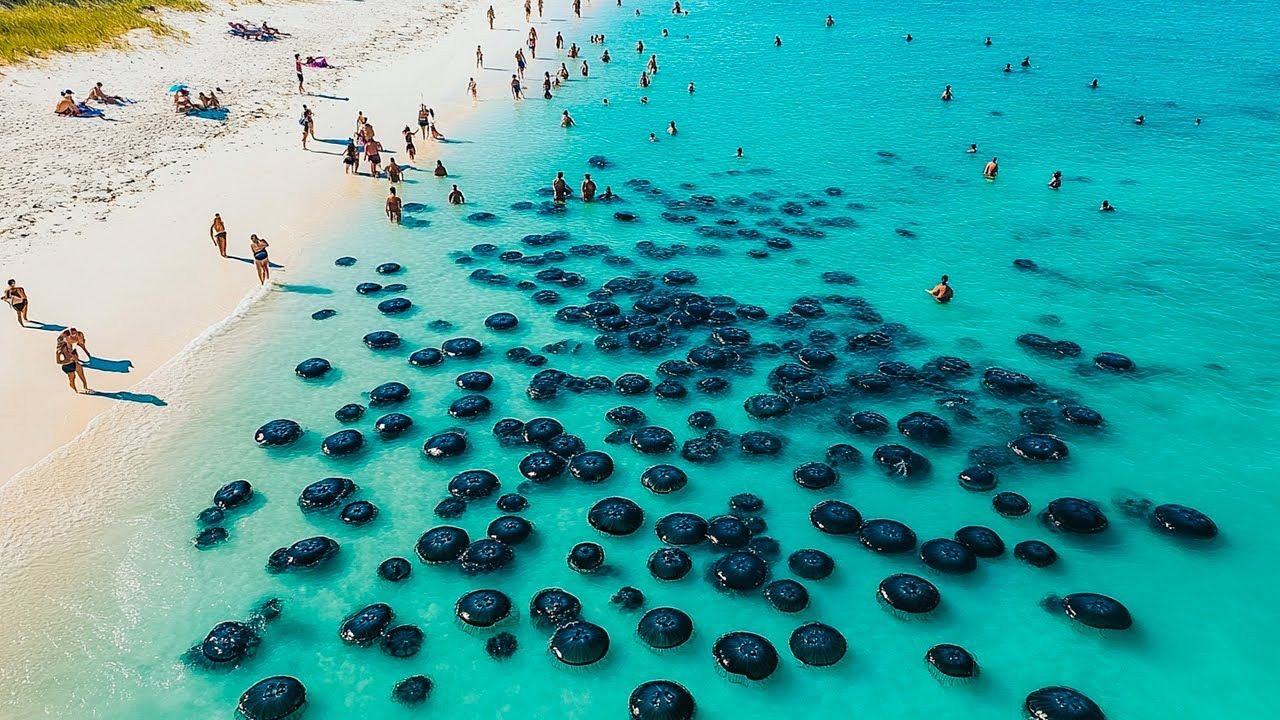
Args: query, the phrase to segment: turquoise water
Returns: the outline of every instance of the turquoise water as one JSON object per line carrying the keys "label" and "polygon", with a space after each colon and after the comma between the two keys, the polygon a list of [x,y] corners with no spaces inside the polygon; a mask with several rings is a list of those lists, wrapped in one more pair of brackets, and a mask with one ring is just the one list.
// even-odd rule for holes
{"label": "turquoise water", "polygon": [[[638,18],[603,4],[565,36],[585,46],[593,77],[572,82],[553,103],[494,104],[442,156],[471,203],[463,210],[444,205],[446,186],[424,176],[404,186],[406,201],[426,203],[416,227],[385,227],[376,199],[287,273],[290,292],[275,293],[204,353],[220,374],[194,419],[154,429],[137,485],[101,570],[116,592],[57,601],[78,616],[76,636],[55,638],[5,698],[13,717],[230,717],[238,695],[258,678],[286,672],[307,684],[310,717],[622,718],[630,689],[650,678],[676,679],[694,693],[702,718],[804,714],[1016,718],[1026,692],[1053,683],[1082,689],[1115,718],[1261,716],[1267,712],[1275,582],[1258,564],[1280,540],[1276,517],[1275,374],[1276,192],[1261,171],[1280,160],[1280,110],[1270,95],[1280,74],[1276,11],[1259,3],[1238,5],[1018,6],[958,3],[838,9],[835,29],[821,26],[827,10],[768,1],[743,9],[688,2],[689,18],[672,18],[654,3]],[[536,270],[481,257],[469,266],[452,262],[478,242],[519,250],[522,235],[558,230],[571,234],[557,249],[593,242],[635,261],[623,268],[576,256],[556,265],[585,275],[583,287],[560,290],[567,305],[614,276],[687,268],[700,278],[693,290],[760,305],[776,316],[801,296],[858,295],[915,338],[886,354],[839,353],[832,384],[885,358],[919,364],[942,354],[1018,370],[1106,415],[1101,431],[1059,428],[1073,454],[1062,464],[999,468],[1000,489],[1024,493],[1037,512],[1056,496],[1090,497],[1107,510],[1112,526],[1099,537],[1052,534],[1033,515],[1008,520],[954,481],[969,448],[1015,438],[1021,404],[990,397],[973,377],[958,383],[981,420],[961,425],[929,393],[840,397],[766,424],[744,415],[742,398],[766,390],[768,370],[790,358],[754,357],[752,374],[726,373],[731,391],[673,401],[593,393],[534,403],[523,390],[535,369],[505,360],[506,349],[567,340],[581,351],[550,356],[549,366],[580,376],[643,373],[705,341],[706,327],[668,353],[596,352],[591,329],[558,322],[525,292],[468,281],[478,266],[530,280]],[[515,492],[522,449],[500,447],[488,430],[499,417],[552,416],[617,462],[614,477],[597,487],[566,479],[527,489],[535,534],[506,571],[473,577],[416,562],[413,543],[427,527],[456,523],[477,537],[499,512],[487,501],[449,522],[431,515],[454,472],[489,467]],[[725,596],[703,578],[718,553],[693,547],[694,572],[672,584],[652,580],[643,561],[658,545],[651,522],[673,510],[719,515],[740,491],[762,496],[769,535],[782,545],[772,577],[788,577],[786,554],[819,546],[836,559],[835,575],[808,586],[811,606],[795,616],[775,612],[757,595]],[[1005,555],[964,576],[938,576],[913,556],[882,556],[811,527],[806,512],[822,498],[845,499],[867,516],[901,519],[924,541],[975,523],[995,528],[1009,547],[1029,537],[1049,541],[1062,559],[1040,571]],[[920,483],[888,478],[869,462],[823,492],[793,484],[790,470],[844,441],[864,451],[904,438],[853,436],[831,419],[848,410],[876,410],[892,420],[923,409],[950,419],[955,438],[944,448],[918,447],[934,468]],[[606,442],[606,409],[632,403],[682,440],[695,436],[684,417],[706,408],[731,432],[768,428],[787,440],[778,458],[744,458],[731,445],[714,465],[648,456]],[[589,669],[559,666],[526,616],[529,597],[550,585],[569,589],[613,639],[608,658]],[[320,439],[341,427],[331,413],[390,379],[408,383],[413,430],[388,442],[372,433],[375,407],[358,424],[369,444],[349,459],[321,456]],[[218,621],[241,618],[268,596],[285,602],[253,659],[228,674],[192,669],[180,657]],[[501,588],[521,608],[516,656],[498,663],[452,617],[454,600],[473,587]],[[386,602],[428,638],[419,656],[402,661],[337,639],[342,617],[371,602]],[[1190,504],[1215,518],[1223,534],[1211,543],[1179,543],[1122,514],[1114,502],[1135,497]],[[608,604],[621,585],[640,587],[649,607],[676,605],[694,618],[694,639],[659,655],[634,637],[638,616]],[[294,500],[304,485],[331,474],[352,477],[382,513],[371,525],[351,529],[329,514],[301,515]],[[783,661],[763,683],[732,682],[717,671],[709,649],[730,629],[769,637]],[[622,205],[573,205],[560,217],[510,210],[560,169],[574,186],[586,170],[624,196]],[[1094,591],[1120,598],[1136,617],[1131,631],[1089,632],[1038,606],[1045,595]],[[220,484],[247,477],[259,496],[227,524],[232,539],[207,553],[192,549],[193,518]],[[793,227],[836,216],[853,220],[756,259],[762,240],[704,238],[694,228],[735,217],[743,228],[777,217]],[[938,585],[944,602],[930,617],[902,620],[876,602],[878,581],[895,572],[918,572]],[[836,668],[804,668],[786,649],[791,629],[815,619],[840,629],[851,652]],[[343,544],[335,562],[320,572],[270,575],[262,567],[273,549],[318,533]],[[625,495],[645,507],[646,526],[630,537],[605,539],[586,524],[586,508],[605,495]],[[448,418],[458,372],[492,371],[494,411],[475,422]],[[770,212],[679,210],[700,216],[693,226],[663,221],[664,202],[696,194],[750,197]],[[939,641],[965,645],[983,668],[977,681],[939,683],[922,658]],[[827,316],[800,331],[744,321],[758,344],[830,329],[842,337],[871,328],[830,302]],[[484,355],[420,370],[404,362],[409,352],[460,335],[482,339]],[[414,311],[385,317],[352,288],[361,281],[405,282]],[[256,449],[252,430],[276,416],[298,419],[308,433],[288,450]],[[683,492],[656,497],[638,484],[642,469],[661,460],[685,467],[691,480]],[[428,435],[461,425],[473,444],[466,456],[437,464],[419,450]],[[1080,343],[1082,358],[1050,361],[1022,350],[1013,339],[1029,331]],[[585,577],[565,567],[567,549],[585,539],[605,545],[609,572]],[[389,699],[394,681],[420,672],[436,685],[426,707],[406,710]],[[1087,358],[1106,349],[1132,356],[1140,371],[1123,377],[1091,369]],[[636,38],[658,54],[662,69],[642,106]],[[377,563],[396,554],[414,560],[413,577],[397,585],[376,578]],[[295,363],[319,354],[337,368],[322,382],[294,378]],[[406,339],[399,351],[370,352],[359,338],[385,328]],[[945,271],[957,289],[954,303],[939,307],[921,293]],[[482,320],[497,310],[522,318],[515,333],[485,331]],[[690,250],[663,262],[635,252],[639,240]],[[777,212],[783,202],[818,200],[797,219]],[[822,284],[829,269],[857,275],[855,287]],[[584,37],[607,31],[613,64]],[[998,154],[1000,179],[984,183],[980,167]],[[664,193],[649,199],[626,180],[648,179]],[[388,260],[406,267],[393,281],[372,270]],[[481,209],[501,218],[483,227],[464,220]],[[566,107],[580,124],[568,134],[556,125]],[[1043,187],[1054,169],[1067,179],[1058,193]],[[1015,271],[1013,258],[1034,259],[1041,272]],[[612,220],[619,208],[641,216],[633,225]],[[1000,73],[1028,54],[1032,70]],[[308,319],[320,307],[339,311],[323,323]],[[599,153],[613,164],[603,171],[585,164]],[[359,257],[356,267],[333,266],[339,254]],[[936,99],[946,83],[956,92],[950,105]],[[1120,212],[1095,212],[1104,197]]]}

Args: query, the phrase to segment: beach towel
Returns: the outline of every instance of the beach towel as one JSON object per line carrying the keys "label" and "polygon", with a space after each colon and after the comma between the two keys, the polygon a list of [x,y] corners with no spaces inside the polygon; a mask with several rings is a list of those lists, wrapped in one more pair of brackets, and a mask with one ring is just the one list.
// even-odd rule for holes
{"label": "beach towel", "polygon": [[186,115],[212,120],[221,121],[225,121],[229,114],[227,108],[221,106],[220,108],[208,109],[195,108],[185,112]]}
{"label": "beach towel", "polygon": [[228,33],[236,37],[262,41],[267,41],[276,39],[277,35],[264,31],[258,27],[236,22],[228,22],[229,28]]}
{"label": "beach towel", "polygon": [[[101,118],[105,116],[105,115],[102,109],[90,106],[83,102],[79,102],[76,106],[80,113],[79,115],[66,115],[65,117],[83,117]],[[55,114],[58,114],[55,110]]]}
{"label": "beach towel", "polygon": [[313,68],[326,69],[331,67],[328,63],[326,57],[314,57],[304,63],[305,66]]}

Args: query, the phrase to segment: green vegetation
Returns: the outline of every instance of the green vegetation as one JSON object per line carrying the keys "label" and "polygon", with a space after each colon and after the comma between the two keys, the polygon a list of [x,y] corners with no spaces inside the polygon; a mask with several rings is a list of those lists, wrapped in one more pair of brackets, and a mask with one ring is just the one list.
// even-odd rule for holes
{"label": "green vegetation", "polygon": [[148,29],[159,36],[173,31],[162,23],[156,9],[197,10],[204,8],[201,0],[0,0],[0,64],[12,63],[57,52],[71,51],[118,45],[125,34],[136,29]]}

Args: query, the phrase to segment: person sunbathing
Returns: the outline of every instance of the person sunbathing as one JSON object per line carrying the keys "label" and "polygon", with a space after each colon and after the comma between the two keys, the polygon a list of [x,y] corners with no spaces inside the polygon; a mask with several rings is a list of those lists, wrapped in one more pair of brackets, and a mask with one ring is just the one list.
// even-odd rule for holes
{"label": "person sunbathing", "polygon": [[61,98],[55,109],[55,113],[64,116],[82,116],[82,112],[76,103],[72,94],[70,91],[65,91],[61,94]]}
{"label": "person sunbathing", "polygon": [[304,64],[310,67],[326,69],[331,67],[324,56],[316,57],[308,56]]}
{"label": "person sunbathing", "polygon": [[175,111],[181,113],[187,113],[198,109],[192,102],[189,95],[189,91],[184,88],[175,92],[174,98]]}
{"label": "person sunbathing", "polygon": [[124,104],[125,100],[121,96],[105,94],[102,82],[97,82],[88,95],[88,99],[102,103],[119,105]]}
{"label": "person sunbathing", "polygon": [[203,92],[198,93],[199,103],[199,109],[208,110],[214,110],[222,108],[219,101],[211,90],[207,95]]}

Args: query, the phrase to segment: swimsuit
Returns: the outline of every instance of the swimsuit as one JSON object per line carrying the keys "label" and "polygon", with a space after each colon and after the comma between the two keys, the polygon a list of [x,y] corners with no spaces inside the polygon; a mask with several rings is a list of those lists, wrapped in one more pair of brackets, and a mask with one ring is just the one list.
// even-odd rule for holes
{"label": "swimsuit", "polygon": [[11,306],[15,312],[20,312],[24,310],[27,306],[27,300],[15,301]]}
{"label": "swimsuit", "polygon": [[266,261],[268,258],[268,253],[264,250],[260,250],[255,252],[253,256],[256,261]]}
{"label": "swimsuit", "polygon": [[70,375],[74,374],[78,365],[74,362],[70,363],[62,364],[60,367],[65,374]]}

